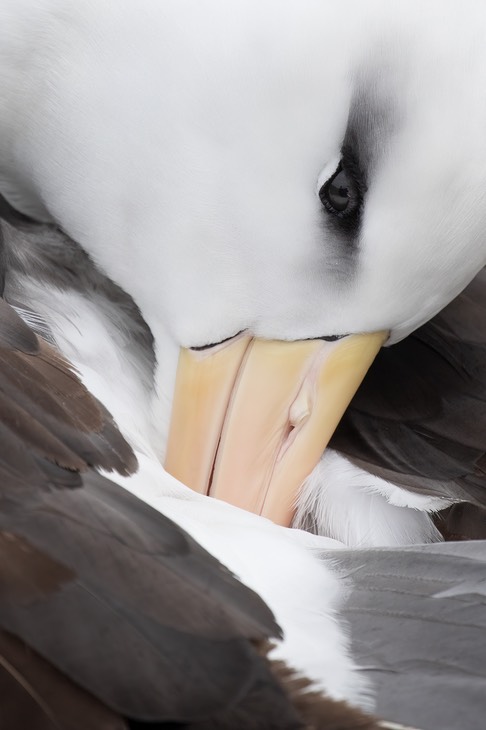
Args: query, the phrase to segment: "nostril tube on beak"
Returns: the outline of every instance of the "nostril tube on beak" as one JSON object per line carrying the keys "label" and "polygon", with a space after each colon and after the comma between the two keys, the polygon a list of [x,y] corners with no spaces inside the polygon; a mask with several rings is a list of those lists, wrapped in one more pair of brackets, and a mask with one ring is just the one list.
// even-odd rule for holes
{"label": "nostril tube on beak", "polygon": [[300,390],[298,395],[291,405],[289,412],[289,421],[293,428],[299,427],[304,421],[308,419],[311,413],[311,396],[308,384],[304,382],[303,386]]}
{"label": "nostril tube on beak", "polygon": [[305,381],[297,396],[292,403],[290,407],[286,434],[276,460],[278,462],[282,459],[286,452],[293,442],[300,430],[310,418],[312,411],[312,405],[310,388],[308,383]]}

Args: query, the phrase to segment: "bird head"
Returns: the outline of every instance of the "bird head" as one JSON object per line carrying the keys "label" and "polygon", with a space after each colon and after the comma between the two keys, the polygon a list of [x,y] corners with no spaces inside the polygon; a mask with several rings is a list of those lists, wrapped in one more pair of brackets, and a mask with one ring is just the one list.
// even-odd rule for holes
{"label": "bird head", "polygon": [[142,11],[126,0],[113,12],[109,2],[74,9],[70,17],[48,16],[35,72],[28,110],[14,108],[15,130],[22,129],[22,148],[14,150],[16,176],[10,175],[11,199],[25,212],[53,219],[89,252],[100,267],[133,297],[155,336],[159,368],[158,393],[162,434],[160,448],[167,470],[197,490],[227,499],[288,525],[298,487],[315,466],[342,413],[381,345],[396,343],[434,315],[465,287],[486,261],[486,99],[483,89],[485,12],[474,6],[466,15],[458,4],[362,2],[343,7],[321,2],[185,2],[146,3]]}

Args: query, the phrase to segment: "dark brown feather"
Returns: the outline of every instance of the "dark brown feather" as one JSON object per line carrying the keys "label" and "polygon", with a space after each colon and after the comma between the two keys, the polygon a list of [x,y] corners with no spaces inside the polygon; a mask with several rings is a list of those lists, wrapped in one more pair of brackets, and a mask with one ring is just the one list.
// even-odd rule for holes
{"label": "dark brown feather", "polygon": [[347,702],[335,700],[311,689],[311,683],[305,678],[298,675],[284,663],[273,661],[271,665],[272,671],[284,687],[294,706],[303,719],[307,730],[378,730],[378,720],[371,715],[351,706]]}
{"label": "dark brown feather", "polygon": [[[337,701],[311,689],[311,683],[307,679],[300,676],[282,662],[269,659],[268,655],[271,645],[267,642],[259,642],[257,649],[262,658],[261,671],[247,695],[236,705],[227,708],[209,719],[174,725],[160,724],[150,727],[142,723],[134,722],[130,723],[130,730],[213,730],[379,730],[380,726],[377,719],[343,701]],[[272,678],[276,679],[277,683],[272,682]]]}
{"label": "dark brown feather", "polygon": [[469,503],[457,503],[446,509],[439,512],[435,517],[435,523],[445,539],[449,541],[472,540],[486,540],[486,509],[477,505]]}
{"label": "dark brown feather", "polygon": [[0,347],[12,349],[27,354],[36,354],[39,350],[39,346],[37,338],[34,332],[26,325],[13,308],[8,305],[3,299],[0,299]]}
{"label": "dark brown feather", "polygon": [[[90,466],[98,466],[108,470],[115,469],[123,474],[131,473],[136,467],[136,460],[131,449],[121,435],[107,411],[86,389],[70,366],[53,347],[41,341],[7,304],[2,299],[0,313],[4,317],[0,319],[0,409],[3,426],[19,439],[19,444],[40,459],[73,470],[83,471]],[[10,468],[22,472],[22,461],[12,461],[19,450],[2,449],[0,456],[0,472]],[[30,332],[36,347],[30,342],[30,352],[25,352],[30,341],[25,332]],[[21,332],[17,337],[15,327]]]}
{"label": "dark brown feather", "polygon": [[39,422],[32,411],[38,411],[38,408],[31,408],[29,412],[5,392],[0,390],[0,408],[3,423],[17,438],[21,439],[28,449],[59,465],[72,470],[84,470],[87,466],[85,461],[73,451],[68,448],[66,444],[49,429]]}
{"label": "dark brown feather", "polygon": [[18,639],[4,631],[0,631],[0,730],[95,730],[127,730],[126,722],[94,698],[77,687]]}

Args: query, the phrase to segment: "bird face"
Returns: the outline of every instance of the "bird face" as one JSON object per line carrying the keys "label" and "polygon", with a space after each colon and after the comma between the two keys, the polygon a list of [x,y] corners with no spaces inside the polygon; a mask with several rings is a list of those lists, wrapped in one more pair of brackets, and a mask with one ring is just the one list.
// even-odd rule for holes
{"label": "bird face", "polygon": [[[159,394],[167,405],[162,418],[170,421],[166,468],[196,488],[223,496],[217,484],[262,482],[250,508],[262,511],[279,464],[287,477],[285,504],[276,519],[288,521],[294,491],[317,462],[329,434],[382,342],[395,343],[436,313],[466,285],[486,261],[486,165],[483,31],[486,26],[486,13],[474,7],[465,19],[459,3],[407,4],[406,12],[393,2],[353,3],[347,12],[322,2],[249,4],[189,1],[135,13],[126,1],[115,19],[107,7],[84,12],[57,40],[61,62],[48,73],[49,99],[36,101],[40,132],[26,122],[24,158],[46,209],[138,303],[155,336],[164,377]],[[332,419],[324,426],[319,405],[337,388],[340,393]],[[339,385],[343,371],[350,372],[348,385]],[[310,456],[299,449],[304,433]],[[451,34],[460,34],[461,42],[451,44]],[[176,352],[183,347],[176,376]],[[317,411],[315,426],[305,431]]]}

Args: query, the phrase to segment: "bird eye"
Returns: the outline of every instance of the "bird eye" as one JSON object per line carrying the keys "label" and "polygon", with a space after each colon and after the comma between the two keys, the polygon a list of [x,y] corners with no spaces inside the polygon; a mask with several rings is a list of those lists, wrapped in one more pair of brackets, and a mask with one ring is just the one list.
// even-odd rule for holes
{"label": "bird eye", "polygon": [[333,214],[341,218],[349,216],[359,210],[361,202],[359,187],[353,176],[343,166],[342,162],[340,162],[335,172],[322,186],[319,191],[319,197],[323,205],[329,213]]}

